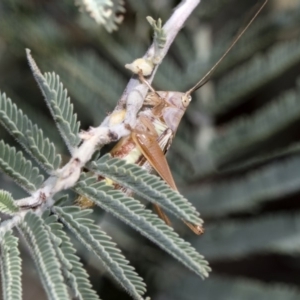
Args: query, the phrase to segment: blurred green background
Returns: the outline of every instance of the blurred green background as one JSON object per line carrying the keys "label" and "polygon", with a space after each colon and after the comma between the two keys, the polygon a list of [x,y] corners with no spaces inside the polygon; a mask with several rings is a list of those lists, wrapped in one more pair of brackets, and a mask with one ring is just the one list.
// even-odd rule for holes
{"label": "blurred green background", "polygon": [[[179,233],[193,244],[209,261],[213,270],[209,279],[203,281],[186,270],[161,250],[113,218],[96,210],[95,215],[104,230],[110,234],[146,282],[152,299],[200,300],[247,299],[299,299],[300,247],[300,138],[300,3],[296,0],[270,0],[267,6],[238,44],[217,70],[209,83],[196,93],[174,140],[168,158],[175,179],[182,193],[198,208],[205,223],[206,230],[204,236],[196,237],[174,219],[174,226]],[[0,3],[0,87],[31,119],[42,127],[46,136],[55,141],[58,150],[68,159],[68,155],[31,73],[25,57],[25,47],[30,49],[42,72],[55,71],[61,78],[71,97],[83,129],[98,125],[115,104],[122,93],[130,76],[124,65],[143,55],[150,44],[152,32],[145,18],[149,15],[166,21],[179,1],[165,0],[143,1],[125,0],[126,13],[118,31],[109,33],[85,14],[80,13],[72,0],[26,0],[5,0]],[[247,22],[255,10],[253,0],[202,0],[175,41],[157,74],[153,85],[158,90],[185,91],[203,76],[227,48],[236,34]],[[87,266],[95,288],[103,299],[130,299],[111,279],[99,265],[78,246],[78,250]],[[26,249],[22,246],[23,263],[24,299],[46,299]],[[9,190],[16,199],[26,196],[10,179],[0,173],[0,188]],[[0,127],[0,138],[19,148],[4,129]]]}

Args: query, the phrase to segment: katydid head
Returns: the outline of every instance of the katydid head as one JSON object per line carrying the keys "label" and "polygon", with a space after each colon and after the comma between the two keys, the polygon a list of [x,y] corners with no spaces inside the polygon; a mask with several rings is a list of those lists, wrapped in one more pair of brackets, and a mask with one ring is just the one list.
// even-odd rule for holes
{"label": "katydid head", "polygon": [[181,98],[182,105],[184,108],[185,109],[187,108],[191,101],[192,97],[188,94],[186,94],[186,93],[182,95]]}
{"label": "katydid head", "polygon": [[172,107],[185,111],[191,101],[191,96],[186,94],[187,93],[175,92],[167,92],[167,95],[164,97],[165,101],[165,107]]}
{"label": "katydid head", "polygon": [[167,94],[161,96],[164,100],[165,104],[163,109],[162,110],[161,115],[167,125],[172,131],[174,133],[175,133],[184,114],[191,100],[191,96],[190,95],[186,95],[186,93],[176,92],[161,92]]}

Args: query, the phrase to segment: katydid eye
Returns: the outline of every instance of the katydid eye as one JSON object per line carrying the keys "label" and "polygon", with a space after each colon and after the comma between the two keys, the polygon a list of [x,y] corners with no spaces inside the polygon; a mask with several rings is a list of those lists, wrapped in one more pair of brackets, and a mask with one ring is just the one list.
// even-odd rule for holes
{"label": "katydid eye", "polygon": [[182,98],[182,103],[185,108],[188,106],[191,100],[191,96],[189,95],[184,95]]}

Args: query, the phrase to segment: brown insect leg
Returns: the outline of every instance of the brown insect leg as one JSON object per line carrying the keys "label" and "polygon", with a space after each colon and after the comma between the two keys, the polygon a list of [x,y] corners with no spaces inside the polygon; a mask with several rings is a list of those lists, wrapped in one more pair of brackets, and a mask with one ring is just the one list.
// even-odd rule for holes
{"label": "brown insect leg", "polygon": [[156,94],[160,99],[161,97],[157,92],[145,78],[144,75],[143,76],[141,69],[138,73],[139,79],[141,82],[148,86],[148,87],[151,91],[152,92]]}
{"label": "brown insect leg", "polygon": [[[143,116],[139,116],[141,117],[139,118],[141,122],[146,128],[153,137],[158,138],[158,135],[155,129],[155,127],[151,121],[148,117],[141,115]],[[139,133],[138,131],[137,133]]]}
{"label": "brown insect leg", "polygon": [[153,204],[154,209],[158,215],[166,224],[170,226],[172,225],[171,222],[168,217],[164,212],[159,205],[155,204]]}
{"label": "brown insect leg", "polygon": [[200,235],[204,233],[204,228],[200,225],[195,225],[189,222],[185,221],[184,222],[195,234]]}
{"label": "brown insect leg", "polygon": [[145,79],[143,74],[141,70],[138,72],[139,79],[142,83],[146,84],[151,91],[155,93],[156,93],[155,89],[151,86],[149,82]]}

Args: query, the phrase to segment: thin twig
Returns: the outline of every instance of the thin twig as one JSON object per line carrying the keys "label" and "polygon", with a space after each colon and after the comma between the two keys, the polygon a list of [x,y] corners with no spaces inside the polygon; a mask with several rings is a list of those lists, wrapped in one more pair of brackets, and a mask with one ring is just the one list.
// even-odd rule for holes
{"label": "thin twig", "polygon": [[[161,60],[164,58],[168,51],[175,38],[187,19],[200,2],[202,0],[184,0],[175,8],[173,13],[169,19],[163,27],[166,35],[166,42],[164,48],[160,51],[161,56]],[[140,82],[137,76],[133,76],[128,83],[115,109],[117,110],[125,108],[127,98],[130,92],[131,92],[139,86]],[[154,51],[154,42],[149,48],[144,56],[146,58],[153,57]],[[146,80],[151,84],[153,80],[159,65],[158,63],[154,68],[151,76]],[[144,89],[140,91],[141,96],[145,98],[148,88],[143,85]]]}

